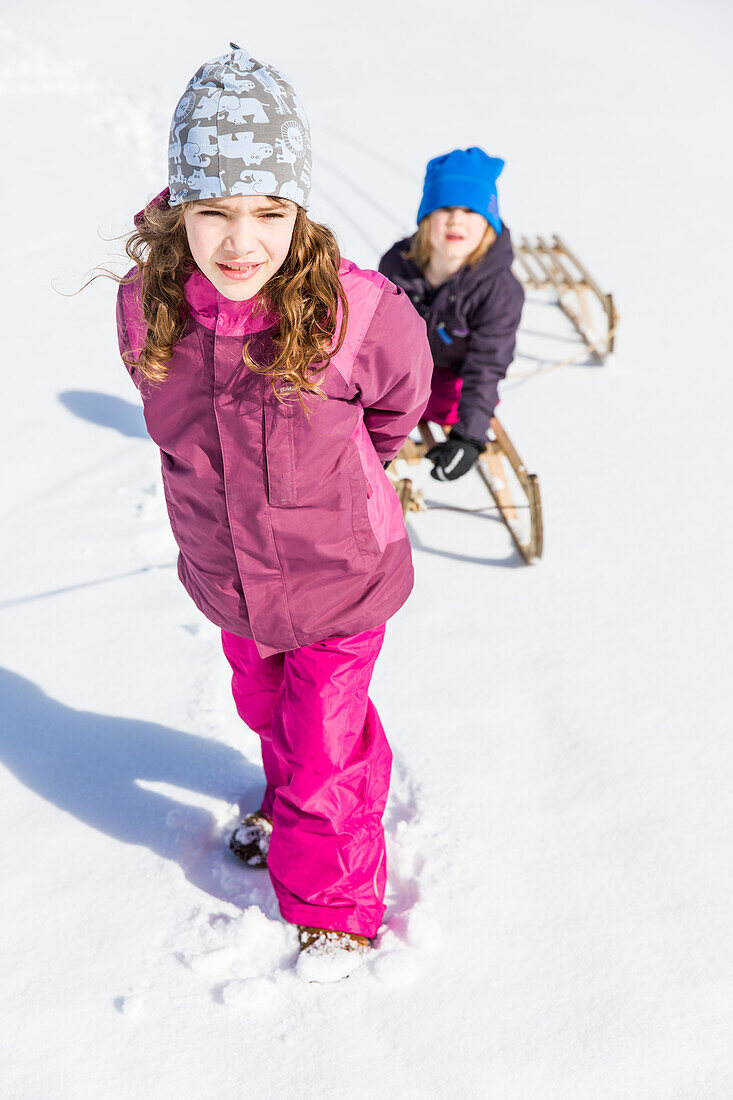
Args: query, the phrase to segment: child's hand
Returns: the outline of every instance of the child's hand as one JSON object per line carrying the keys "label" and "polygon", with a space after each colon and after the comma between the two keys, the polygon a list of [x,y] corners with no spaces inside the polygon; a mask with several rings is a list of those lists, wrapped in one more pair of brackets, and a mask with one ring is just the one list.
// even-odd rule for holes
{"label": "child's hand", "polygon": [[464,436],[459,432],[454,430],[447,440],[434,446],[428,451],[426,457],[435,464],[430,476],[438,480],[457,480],[471,469],[485,447],[478,441]]}

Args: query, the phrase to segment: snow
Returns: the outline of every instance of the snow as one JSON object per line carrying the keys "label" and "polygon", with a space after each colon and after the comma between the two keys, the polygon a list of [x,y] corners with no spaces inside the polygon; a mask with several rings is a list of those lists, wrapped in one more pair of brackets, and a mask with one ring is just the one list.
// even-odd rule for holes
{"label": "snow", "polygon": [[[444,1097],[725,1100],[731,1096],[731,792],[727,477],[731,398],[729,347],[731,8],[713,0],[606,4],[520,0],[510,6],[373,1],[365,10],[326,2],[251,6],[242,13],[127,1],[123,6],[27,4],[2,19],[0,82],[9,119],[3,274],[5,391],[0,439],[4,459],[0,776],[4,829],[0,955],[0,1092],[9,1098],[282,1097]],[[113,283],[102,279],[70,298],[97,262],[122,270],[118,241],[136,210],[164,185],[168,117],[191,72],[234,40],[289,72],[310,113],[315,145],[313,216],[334,225],[346,255],[366,267],[412,226],[425,161],[439,152],[476,142],[508,162],[500,183],[504,218],[515,233],[560,233],[616,298],[622,319],[613,363],[529,372],[577,353],[564,319],[537,300],[528,305],[517,363],[503,390],[502,419],[528,467],[541,477],[547,552],[537,567],[523,567],[497,519],[436,510],[409,516],[416,568],[415,595],[390,625],[372,689],[397,760],[387,817],[389,907],[378,950],[349,981],[322,988],[295,977],[296,934],[280,920],[266,875],[236,863],[223,839],[263,790],[257,740],[236,718],[216,630],[199,616],[178,582],[155,454],[116,349]],[[426,498],[484,504],[478,481],[443,487],[421,474]]]}
{"label": "snow", "polygon": [[341,981],[353,975],[364,963],[368,956],[374,957],[370,942],[358,942],[345,933],[321,930],[313,934],[301,933],[301,947],[295,967],[296,974],[302,981],[318,983],[331,983]]}

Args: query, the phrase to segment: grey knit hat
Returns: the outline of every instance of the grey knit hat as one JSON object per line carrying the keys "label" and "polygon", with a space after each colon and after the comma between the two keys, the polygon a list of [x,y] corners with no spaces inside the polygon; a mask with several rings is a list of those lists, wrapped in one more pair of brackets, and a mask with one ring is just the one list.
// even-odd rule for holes
{"label": "grey knit hat", "polygon": [[287,78],[276,68],[261,63],[231,42],[231,51],[204,64],[189,82],[176,108],[171,124],[169,150],[169,205],[174,206],[190,200],[241,195],[279,195],[305,207],[309,196],[311,175],[311,147],[309,125],[301,102]]}

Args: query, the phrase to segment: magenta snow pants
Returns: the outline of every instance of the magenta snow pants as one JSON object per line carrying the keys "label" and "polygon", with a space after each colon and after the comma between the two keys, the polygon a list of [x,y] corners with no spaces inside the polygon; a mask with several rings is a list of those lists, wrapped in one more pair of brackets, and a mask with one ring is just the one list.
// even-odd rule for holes
{"label": "magenta snow pants", "polygon": [[463,383],[463,379],[457,376],[448,368],[434,367],[431,383],[431,394],[421,419],[435,423],[443,427],[456,424],[459,419],[459,404]]}
{"label": "magenta snow pants", "polygon": [[267,864],[283,918],[292,923],[375,936],[384,912],[386,865],[382,815],[387,801],[392,755],[380,720],[368,693],[373,668],[384,638],[385,625],[351,637],[337,637],[262,659],[251,641],[222,630],[224,652],[233,669],[232,689],[238,713],[247,725],[260,736],[267,788],[260,811],[274,821]]}
{"label": "magenta snow pants", "polygon": [[459,418],[458,407],[463,381],[448,368],[434,367],[431,383],[431,394],[426,408],[423,413],[422,419],[438,424],[442,426],[456,424]]}

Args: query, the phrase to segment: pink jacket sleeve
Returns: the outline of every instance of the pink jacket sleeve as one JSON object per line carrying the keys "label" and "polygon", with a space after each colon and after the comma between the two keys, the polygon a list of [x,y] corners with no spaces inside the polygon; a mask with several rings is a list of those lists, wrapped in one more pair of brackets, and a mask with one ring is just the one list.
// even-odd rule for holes
{"label": "pink jacket sleeve", "polygon": [[380,459],[385,462],[395,457],[407,436],[417,423],[429,400],[433,363],[427,337],[426,325],[403,290],[388,282],[357,355],[352,378],[358,389],[364,410],[364,423]]}

